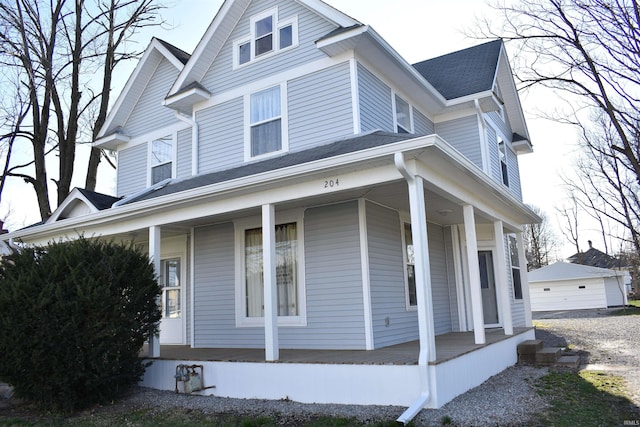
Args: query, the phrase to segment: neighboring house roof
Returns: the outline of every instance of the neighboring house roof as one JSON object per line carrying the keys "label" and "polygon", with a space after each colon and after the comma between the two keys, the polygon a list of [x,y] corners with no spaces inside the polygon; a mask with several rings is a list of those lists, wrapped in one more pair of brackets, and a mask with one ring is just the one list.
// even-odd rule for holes
{"label": "neighboring house roof", "polygon": [[493,41],[417,63],[412,66],[448,100],[460,98],[465,96],[492,90],[494,85],[500,55],[502,47],[502,41],[498,39]]}
{"label": "neighboring house roof", "polygon": [[589,249],[585,252],[580,252],[568,257],[568,261],[574,264],[578,264],[602,268],[608,268],[610,269],[615,268],[628,267],[628,263],[624,260],[611,256],[597,249],[593,248],[592,242],[589,240]]}
{"label": "neighboring house roof", "polygon": [[532,271],[528,273],[528,279],[530,283],[541,282],[547,282],[573,280],[582,279],[597,278],[614,277],[626,274],[613,270],[563,262],[558,262]]}
{"label": "neighboring house roof", "polygon": [[179,181],[168,182],[164,185],[159,185],[157,189],[122,200],[121,205],[149,199],[209,185],[223,182],[284,168],[289,166],[298,165],[345,154],[416,138],[417,135],[388,133],[380,131],[355,136],[352,138],[344,139],[328,144],[297,152],[290,153],[274,158],[244,165],[230,169],[201,175]]}

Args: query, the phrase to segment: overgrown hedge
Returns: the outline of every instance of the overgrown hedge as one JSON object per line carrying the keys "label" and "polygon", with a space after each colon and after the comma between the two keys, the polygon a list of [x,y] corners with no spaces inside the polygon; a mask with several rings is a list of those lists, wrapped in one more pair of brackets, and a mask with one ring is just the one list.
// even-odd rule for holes
{"label": "overgrown hedge", "polygon": [[161,291],[149,257],[131,246],[124,246],[109,242],[81,238],[75,241],[53,243],[48,246],[27,248],[0,262],[0,379],[14,386],[16,396],[35,402],[46,408],[68,412],[112,399],[140,379],[146,367],[138,355],[143,344],[152,333],[157,333],[161,314],[157,301]]}

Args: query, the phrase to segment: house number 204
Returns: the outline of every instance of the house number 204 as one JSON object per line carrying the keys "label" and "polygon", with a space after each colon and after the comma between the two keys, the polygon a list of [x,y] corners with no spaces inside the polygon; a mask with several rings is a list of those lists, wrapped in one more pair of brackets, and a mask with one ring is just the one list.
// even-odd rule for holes
{"label": "house number 204", "polygon": [[325,180],[324,183],[324,188],[327,189],[338,187],[339,187],[340,183],[339,179],[332,179],[330,180]]}

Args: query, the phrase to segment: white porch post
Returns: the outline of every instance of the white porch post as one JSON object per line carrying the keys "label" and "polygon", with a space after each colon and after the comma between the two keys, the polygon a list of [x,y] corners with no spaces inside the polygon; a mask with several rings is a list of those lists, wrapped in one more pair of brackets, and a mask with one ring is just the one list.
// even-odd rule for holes
{"label": "white porch post", "polygon": [[[149,229],[149,255],[152,261],[156,275],[160,279],[161,271],[161,228],[158,226],[151,226]],[[149,357],[156,358],[160,357],[160,346],[159,335],[155,335],[149,338]]]}
{"label": "white porch post", "polygon": [[465,205],[463,208],[468,267],[469,271],[470,293],[472,308],[473,325],[475,340],[475,344],[485,344],[486,340],[484,325],[484,318],[482,298],[478,252],[475,222],[474,209],[473,205]]}
{"label": "white porch post", "polygon": [[264,297],[264,316],[265,338],[265,355],[266,361],[279,361],[278,325],[277,321],[278,317],[277,282],[276,274],[275,209],[273,204],[264,204],[262,208],[263,257]]}
{"label": "white porch post", "polygon": [[433,301],[432,297],[427,226],[424,191],[424,180],[420,177],[416,177],[408,182],[412,235],[414,248],[416,293],[419,328],[420,348],[419,358],[424,360],[419,361],[420,365],[436,360],[436,352],[433,313]]}
{"label": "white porch post", "polygon": [[513,324],[511,306],[511,300],[509,291],[507,271],[508,267],[505,251],[505,239],[502,221],[494,221],[494,234],[496,245],[496,259],[498,268],[496,272],[496,282],[497,282],[500,295],[500,303],[502,307],[502,321],[505,335],[513,335]]}
{"label": "white porch post", "polygon": [[519,260],[521,283],[523,299],[525,311],[525,324],[528,328],[533,326],[532,319],[532,314],[530,302],[530,295],[528,281],[528,277],[527,260],[525,254],[523,234],[520,232],[516,234],[517,246]]}

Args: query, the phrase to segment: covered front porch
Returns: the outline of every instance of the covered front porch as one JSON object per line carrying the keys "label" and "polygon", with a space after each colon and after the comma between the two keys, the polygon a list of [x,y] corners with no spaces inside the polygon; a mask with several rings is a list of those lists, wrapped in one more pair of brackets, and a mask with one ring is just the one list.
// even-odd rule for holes
{"label": "covered front porch", "polygon": [[281,350],[278,362],[267,362],[264,349],[194,349],[187,346],[162,346],[161,358],[153,360],[140,386],[173,391],[176,386],[175,375],[177,364],[203,364],[204,388],[199,394],[242,399],[284,399],[307,403],[330,403],[368,405],[414,406],[423,394],[423,383],[425,376],[430,386],[428,401],[417,408],[439,408],[459,395],[478,385],[517,362],[517,345],[536,336],[533,328],[514,328],[514,335],[505,335],[503,328],[486,330],[486,344],[475,344],[474,333],[448,333],[436,337],[437,358],[426,366],[418,365],[419,343],[415,341],[374,350]]}

